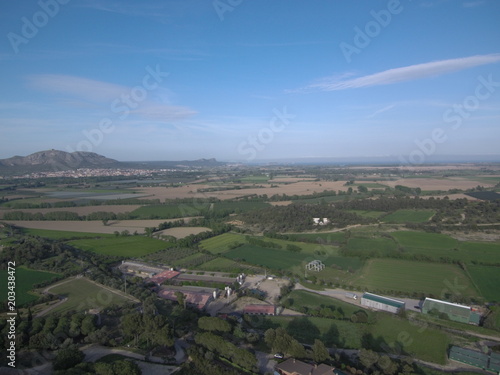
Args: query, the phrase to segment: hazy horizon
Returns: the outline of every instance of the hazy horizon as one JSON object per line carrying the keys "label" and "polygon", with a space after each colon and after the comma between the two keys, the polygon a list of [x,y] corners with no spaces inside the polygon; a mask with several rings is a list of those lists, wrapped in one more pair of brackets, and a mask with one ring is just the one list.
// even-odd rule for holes
{"label": "hazy horizon", "polygon": [[500,28],[498,22],[500,3],[493,0],[441,1],[326,2],[312,4],[297,0],[263,1],[148,1],[142,2],[106,0],[42,0],[38,2],[12,2],[2,4],[0,28],[4,36],[0,51],[4,77],[0,95],[0,159],[50,149],[94,152],[120,161],[189,160],[204,158],[252,163],[290,159],[337,159],[391,158],[403,164],[420,164],[458,156],[498,159],[500,132]]}

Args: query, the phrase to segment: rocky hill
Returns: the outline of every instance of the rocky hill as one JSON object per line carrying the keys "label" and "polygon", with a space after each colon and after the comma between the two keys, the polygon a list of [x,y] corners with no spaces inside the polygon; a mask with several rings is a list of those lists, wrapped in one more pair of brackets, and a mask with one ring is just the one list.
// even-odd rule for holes
{"label": "rocky hill", "polygon": [[6,159],[0,159],[0,172],[7,173],[22,173],[48,171],[59,171],[83,168],[112,168],[120,166],[120,162],[92,152],[86,152],[80,151],[71,153],[57,150],[48,150],[34,153],[25,157],[21,156],[16,156]]}

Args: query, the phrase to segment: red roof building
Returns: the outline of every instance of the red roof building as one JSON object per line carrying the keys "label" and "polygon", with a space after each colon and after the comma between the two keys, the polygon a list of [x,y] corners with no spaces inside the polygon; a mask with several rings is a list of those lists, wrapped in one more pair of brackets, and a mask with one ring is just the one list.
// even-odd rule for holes
{"label": "red roof building", "polygon": [[194,292],[181,290],[169,289],[163,289],[158,292],[159,297],[174,301],[177,301],[177,297],[175,293],[180,291],[185,297],[186,304],[196,307],[201,310],[204,309],[207,304],[213,299],[213,295],[211,293],[203,292]]}
{"label": "red roof building", "polygon": [[245,314],[256,315],[274,315],[276,314],[276,310],[274,305],[260,304],[252,304],[244,307],[243,313]]}
{"label": "red roof building", "polygon": [[164,281],[174,278],[180,274],[180,272],[171,270],[166,270],[148,279],[148,281],[156,283],[157,285],[161,285]]}
{"label": "red roof building", "polygon": [[291,358],[275,366],[276,372],[281,375],[334,375],[334,368],[325,364],[315,365],[308,364],[299,360],[293,359],[295,358]]}

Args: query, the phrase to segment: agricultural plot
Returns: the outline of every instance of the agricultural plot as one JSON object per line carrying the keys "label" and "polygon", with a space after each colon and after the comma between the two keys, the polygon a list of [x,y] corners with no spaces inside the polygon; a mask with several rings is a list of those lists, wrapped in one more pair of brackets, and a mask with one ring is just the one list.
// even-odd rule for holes
{"label": "agricultural plot", "polygon": [[281,250],[266,248],[247,244],[240,247],[228,251],[224,255],[229,258],[235,260],[247,262],[254,265],[279,270],[289,270],[294,266],[299,265],[307,260],[311,260],[309,255]]}
{"label": "agricultural plot", "polygon": [[[21,306],[29,302],[37,300],[38,296],[31,292],[35,285],[60,276],[59,274],[33,270],[22,267],[17,267],[15,275],[16,279],[15,291],[16,293],[16,306]],[[7,301],[7,290],[8,270],[0,270],[0,280],[3,280],[0,284],[0,301]]]}
{"label": "agricultural plot", "polygon": [[201,264],[198,268],[205,271],[215,271],[233,273],[247,272],[249,269],[253,269],[251,266],[243,265],[235,261],[225,258],[219,257],[205,263]]}
{"label": "agricultural plot", "polygon": [[102,309],[112,305],[121,305],[132,300],[131,297],[128,298],[120,292],[94,283],[84,278],[71,279],[67,282],[62,282],[50,288],[50,293],[55,294],[68,299],[64,303],[53,309],[50,313],[64,313],[70,311],[85,311],[91,309]]}
{"label": "agricultural plot", "polygon": [[446,354],[450,340],[445,332],[432,328],[425,328],[398,317],[382,313],[377,313],[377,324],[353,323],[348,320],[337,320],[315,317],[296,318],[281,316],[267,317],[263,320],[258,320],[260,326],[275,328],[279,326],[283,327],[301,342],[312,344],[315,338],[321,339],[329,346],[335,345],[339,347],[351,349],[360,349],[367,346],[378,352],[396,354],[408,354],[413,357],[427,361],[442,364],[446,364]]}
{"label": "agricultural plot", "polygon": [[468,266],[467,268],[475,284],[479,289],[482,295],[486,301],[491,302],[500,302],[500,267],[484,266]]}
{"label": "agricultural plot", "polygon": [[422,293],[430,297],[449,299],[454,294],[458,294],[473,297],[478,297],[479,293],[462,269],[455,265],[434,263],[420,262],[390,259],[372,259],[367,262],[362,270],[357,276],[352,279],[352,284],[370,291],[377,292],[386,292],[393,295],[395,291],[409,294]]}
{"label": "agricultural plot", "polygon": [[368,316],[372,316],[372,312],[334,298],[309,292],[304,290],[294,290],[285,298],[290,301],[290,309],[298,309],[303,306],[313,309],[319,309],[325,307],[330,307],[334,310],[342,311],[342,316],[348,320],[352,315],[361,310],[366,312]]}
{"label": "agricultural plot", "polygon": [[326,232],[319,232],[317,233],[291,234],[288,235],[292,240],[297,241],[311,242],[324,243],[341,243],[345,241],[345,232],[334,232],[330,233]]}
{"label": "agricultural plot", "polygon": [[229,251],[230,247],[235,244],[242,244],[246,243],[245,237],[243,235],[232,233],[226,233],[204,240],[200,241],[200,247],[214,254],[221,254]]}
{"label": "agricultural plot", "polygon": [[389,238],[382,237],[368,238],[358,238],[350,238],[347,244],[345,255],[354,256],[358,256],[362,258],[384,257],[394,255],[398,253],[398,247],[395,241]]}
{"label": "agricultural plot", "polygon": [[94,233],[84,232],[59,231],[55,230],[48,230],[40,229],[26,228],[22,231],[29,235],[42,237],[51,239],[66,240],[82,238],[104,238],[109,237],[107,238],[115,237],[115,235],[111,234]]}
{"label": "agricultural plot", "polygon": [[408,231],[392,232],[391,235],[400,245],[404,254],[425,256],[427,259],[439,261],[443,260],[462,261],[468,263],[478,263],[494,265],[500,264],[500,244],[489,242],[479,242],[459,241],[451,237],[441,234]]}
{"label": "agricultural plot", "polygon": [[163,241],[147,237],[139,236],[119,236],[112,238],[90,239],[85,239],[70,241],[68,243],[73,246],[87,251],[91,251],[99,254],[123,257],[138,257],[152,253],[175,245],[174,244]]}
{"label": "agricultural plot", "polygon": [[388,223],[397,223],[395,224],[404,223],[418,223],[427,222],[436,212],[432,210],[419,210],[405,209],[401,209],[387,215],[382,218],[382,221]]}
{"label": "agricultural plot", "polygon": [[187,237],[187,236],[191,235],[195,235],[204,232],[211,232],[211,228],[201,227],[173,227],[175,228],[171,228],[158,232],[154,233],[157,234],[171,236],[172,236],[178,239]]}

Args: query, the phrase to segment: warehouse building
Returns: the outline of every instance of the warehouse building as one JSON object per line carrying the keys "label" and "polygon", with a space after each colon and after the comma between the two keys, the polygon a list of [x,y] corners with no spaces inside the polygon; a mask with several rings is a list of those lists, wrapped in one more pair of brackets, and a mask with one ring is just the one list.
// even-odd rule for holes
{"label": "warehouse building", "polygon": [[381,296],[370,293],[364,293],[361,299],[361,305],[369,307],[374,309],[386,311],[393,313],[398,313],[405,309],[405,302],[386,297]]}
{"label": "warehouse building", "polygon": [[500,354],[492,352],[488,353],[485,353],[455,346],[452,346],[449,353],[449,359],[456,361],[480,368],[484,370],[491,371],[496,373],[500,373]]}
{"label": "warehouse building", "polygon": [[480,321],[481,315],[471,309],[471,307],[448,302],[434,299],[430,298],[426,298],[422,306],[422,312],[428,314],[432,314],[437,315],[442,314],[446,314],[447,318],[451,320],[463,323],[478,325]]}

